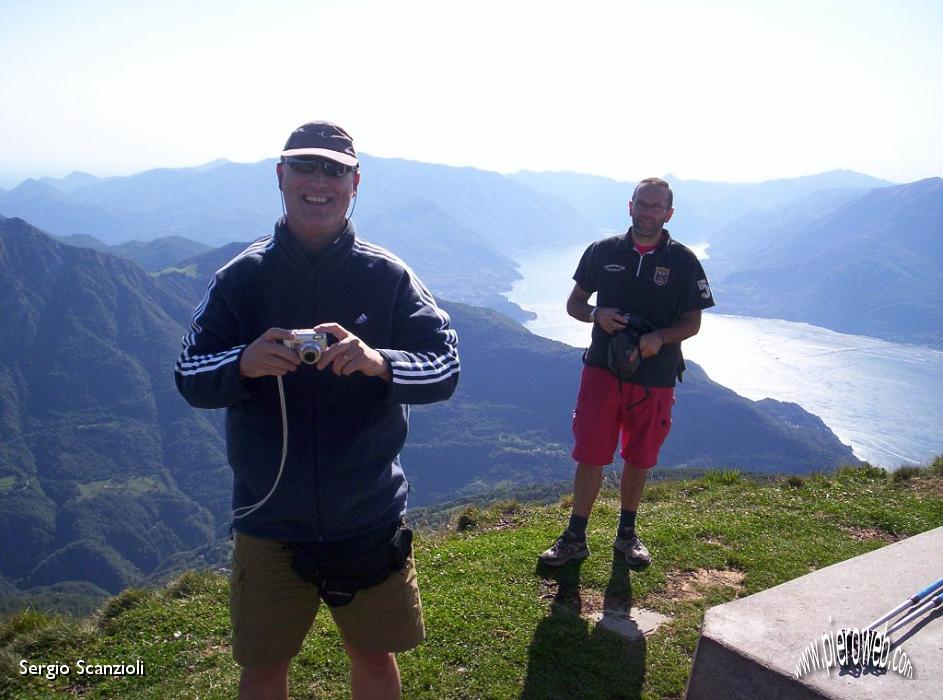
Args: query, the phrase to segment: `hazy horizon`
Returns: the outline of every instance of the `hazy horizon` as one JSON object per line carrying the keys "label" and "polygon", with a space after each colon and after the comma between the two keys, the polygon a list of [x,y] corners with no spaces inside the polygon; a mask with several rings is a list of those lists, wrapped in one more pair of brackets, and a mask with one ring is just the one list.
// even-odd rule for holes
{"label": "hazy horizon", "polygon": [[[22,178],[5,181],[0,174],[0,189],[10,190],[31,179],[38,180],[45,178],[60,180],[76,173],[103,179],[118,177],[130,177],[154,170],[198,169],[217,164],[253,165],[269,160],[274,160],[276,155],[253,161],[241,161],[220,157],[199,163],[179,165],[164,165],[121,173],[103,174],[76,169],[72,169],[56,174],[42,173]],[[673,172],[640,174],[636,177],[617,179],[623,182],[632,183],[649,176],[670,177],[689,182],[695,181],[734,184],[749,184],[811,177],[837,171],[851,172],[872,177],[880,177],[870,173],[855,171],[848,168],[836,168],[828,171],[821,171],[789,176],[764,178],[753,180],[723,180],[715,178],[685,178],[676,176]],[[396,156],[388,158],[457,168],[468,168],[507,175],[512,175],[522,172],[551,173],[568,173],[615,179],[610,176],[573,170],[536,170],[528,168],[502,172],[474,166],[457,166]],[[387,158],[383,156],[360,152],[361,156]],[[940,175],[931,175],[917,180],[943,176],[943,170]],[[905,184],[909,182],[889,181],[892,185]]]}

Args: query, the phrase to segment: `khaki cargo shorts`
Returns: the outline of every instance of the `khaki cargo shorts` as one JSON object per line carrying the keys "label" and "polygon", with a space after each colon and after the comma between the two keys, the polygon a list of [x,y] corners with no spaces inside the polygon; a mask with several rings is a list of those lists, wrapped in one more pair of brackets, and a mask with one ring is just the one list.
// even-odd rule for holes
{"label": "khaki cargo shorts", "polygon": [[[236,532],[230,586],[230,613],[233,626],[233,656],[241,666],[269,666],[287,661],[298,654],[317,614],[321,601],[315,586],[302,580],[291,568],[291,551],[278,541],[260,539]],[[358,591],[351,603],[337,608],[328,607],[343,638],[350,645],[366,651],[400,652],[413,648],[424,639],[425,632],[414,561],[411,555],[406,566],[378,585]]]}

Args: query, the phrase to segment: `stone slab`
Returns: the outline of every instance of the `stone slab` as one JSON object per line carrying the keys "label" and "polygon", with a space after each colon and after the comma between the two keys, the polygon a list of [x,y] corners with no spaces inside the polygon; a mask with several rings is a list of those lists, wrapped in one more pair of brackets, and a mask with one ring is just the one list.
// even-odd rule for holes
{"label": "stone slab", "polygon": [[798,680],[793,677],[801,656],[813,641],[821,647],[821,635],[845,628],[863,628],[943,575],[943,528],[938,528],[801,577],[748,597],[709,609],[705,617],[687,690],[687,700],[723,698],[775,700],[817,698],[848,700],[943,699],[943,616],[939,607],[933,616],[891,635],[897,649],[901,649],[912,663],[913,677],[908,679],[888,668],[884,675],[839,673],[836,669],[811,671]]}
{"label": "stone slab", "polygon": [[671,618],[658,613],[642,608],[633,607],[627,616],[625,610],[608,609],[591,614],[588,619],[603,628],[620,635],[630,640],[637,640],[656,631],[660,626]]}

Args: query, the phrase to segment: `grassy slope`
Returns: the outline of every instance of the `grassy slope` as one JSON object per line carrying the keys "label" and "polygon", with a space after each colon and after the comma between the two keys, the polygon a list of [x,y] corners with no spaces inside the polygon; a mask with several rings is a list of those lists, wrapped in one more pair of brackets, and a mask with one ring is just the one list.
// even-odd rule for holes
{"label": "grassy slope", "polygon": [[[428,635],[426,644],[400,656],[405,698],[670,698],[682,696],[704,612],[710,606],[755,592],[905,537],[943,525],[943,459],[924,471],[905,470],[893,479],[873,468],[848,469],[832,475],[759,483],[732,473],[712,473],[701,479],[653,484],[640,515],[643,536],[655,556],[651,568],[632,573],[612,556],[610,546],[619,507],[615,491],[604,492],[590,523],[591,558],[558,571],[539,570],[534,556],[552,541],[566,519],[567,502],[542,507],[505,502],[486,511],[469,508],[460,519],[464,530],[421,532],[416,543]],[[41,698],[69,690],[86,698],[234,698],[239,671],[228,650],[227,580],[219,573],[187,573],[168,588],[155,591],[128,590],[115,598],[95,617],[79,622],[28,611],[0,625],[0,697]],[[322,614],[292,670],[292,696],[298,698],[348,698],[347,667],[330,616]],[[671,616],[671,621],[642,641],[628,642],[594,626],[581,616],[600,609],[604,598],[626,600]],[[76,677],[77,658],[114,663],[143,659],[147,672],[143,678]],[[53,682],[17,675],[22,657],[34,663],[70,663],[74,672]]]}

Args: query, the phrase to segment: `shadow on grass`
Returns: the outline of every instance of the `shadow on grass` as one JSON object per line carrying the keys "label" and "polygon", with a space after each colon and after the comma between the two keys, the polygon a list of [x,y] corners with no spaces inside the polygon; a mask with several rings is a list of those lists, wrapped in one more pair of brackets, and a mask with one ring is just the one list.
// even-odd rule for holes
{"label": "shadow on grass", "polygon": [[612,573],[603,596],[594,591],[582,591],[580,585],[580,569],[582,562],[571,563],[558,569],[538,565],[537,573],[551,586],[556,581],[556,591],[548,614],[538,625],[528,651],[527,674],[521,696],[522,700],[628,700],[640,698],[645,672],[646,646],[645,637],[629,640],[587,620],[583,617],[602,610],[628,613],[632,603],[630,571],[621,555],[614,555]]}

